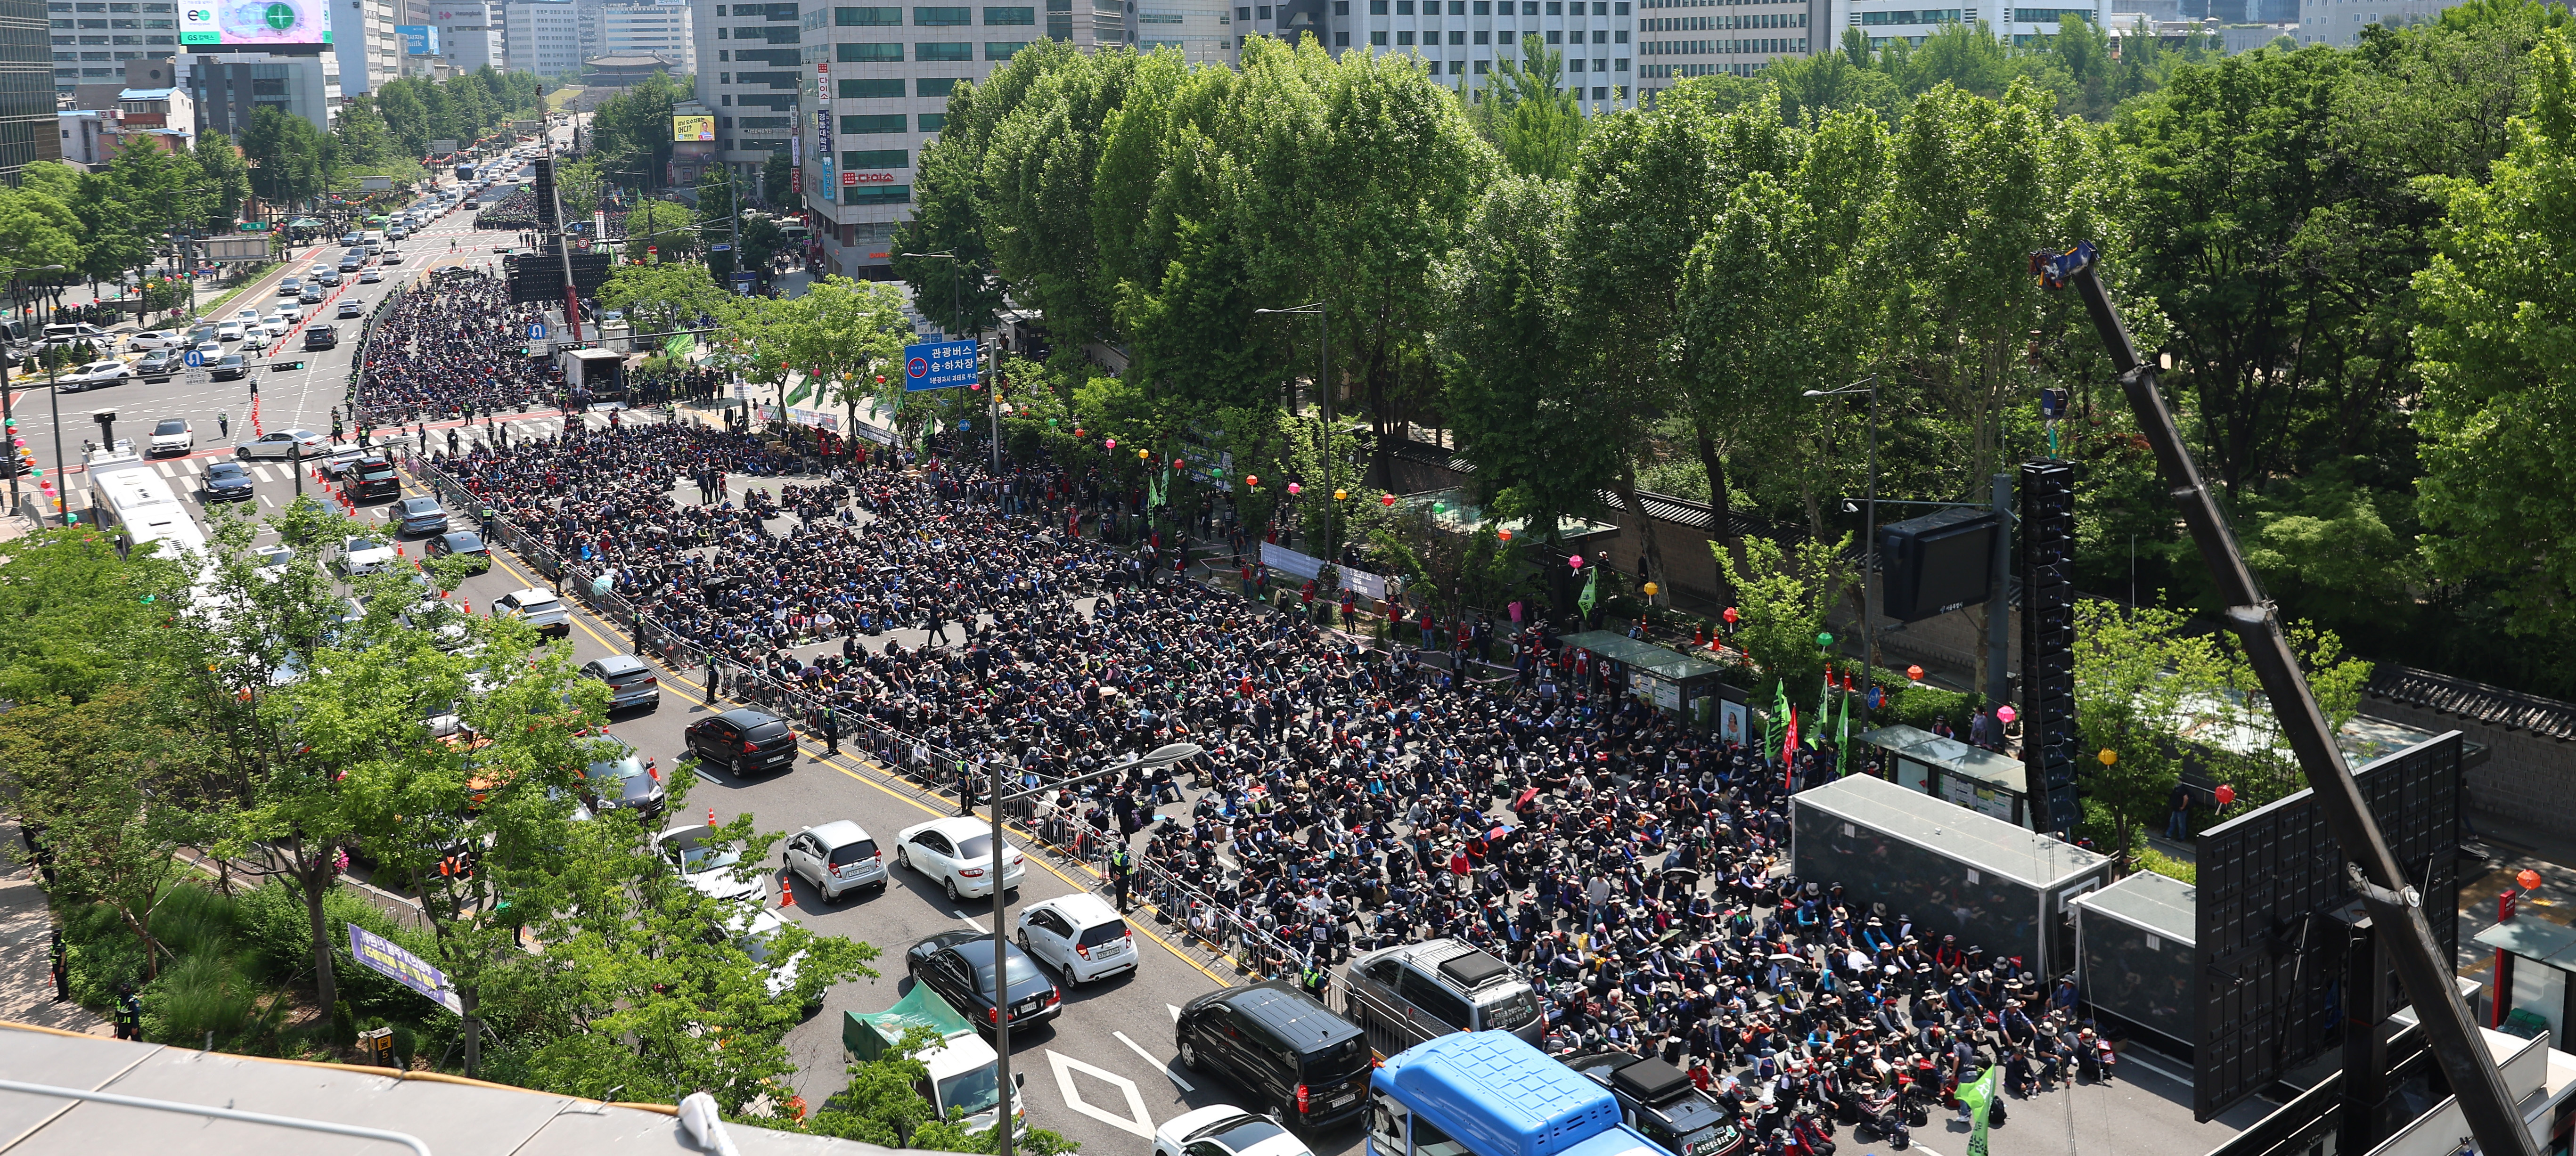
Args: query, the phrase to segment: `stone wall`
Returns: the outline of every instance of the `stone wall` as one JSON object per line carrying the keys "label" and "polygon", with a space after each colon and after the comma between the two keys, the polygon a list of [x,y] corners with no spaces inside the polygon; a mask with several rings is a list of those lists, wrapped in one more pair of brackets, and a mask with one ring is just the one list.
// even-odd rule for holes
{"label": "stone wall", "polygon": [[2558,838],[2576,840],[2576,742],[2525,728],[2494,724],[2475,717],[2373,694],[2363,697],[2362,713],[2435,733],[2458,728],[2469,742],[2484,745],[2489,752],[2483,763],[2465,772],[2471,807],[2478,814],[2509,817],[2516,824]]}

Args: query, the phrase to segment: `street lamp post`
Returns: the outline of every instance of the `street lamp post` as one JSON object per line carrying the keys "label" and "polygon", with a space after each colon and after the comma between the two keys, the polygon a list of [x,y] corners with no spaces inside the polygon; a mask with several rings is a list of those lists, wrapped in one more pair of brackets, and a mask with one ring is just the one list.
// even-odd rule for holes
{"label": "street lamp post", "polygon": [[[10,461],[10,511],[13,515],[21,509],[22,502],[19,479],[24,470],[18,459],[14,443],[17,433],[12,405],[13,391],[0,382],[0,435],[4,435],[13,443],[6,448]],[[19,276],[26,273],[63,270],[67,267],[58,263],[41,266],[6,270],[14,286]],[[58,474],[62,473],[60,458],[60,435],[57,403],[55,426]],[[49,394],[53,378],[49,367]],[[67,485],[67,476],[57,486]]]}
{"label": "street lamp post", "polygon": [[1867,463],[1863,584],[1862,629],[1865,678],[1873,676],[1878,664],[1870,587],[1877,561],[1877,543],[1875,537],[1875,514],[1877,481],[1876,448],[1879,419],[1879,375],[1873,374],[1859,382],[1831,391],[1807,390],[1801,395],[1808,398],[1821,398],[1863,393],[1869,397],[1870,413],[1867,435]]}
{"label": "street lamp post", "polygon": [[[1010,1068],[1008,985],[1005,960],[1008,932],[1008,896],[1006,846],[1004,839],[1004,805],[1041,794],[1132,770],[1147,772],[1202,754],[1205,748],[1193,743],[1173,743],[1126,762],[1116,763],[1091,772],[1005,795],[1004,761],[993,761],[990,797],[993,886],[992,931],[994,1020],[998,1094],[996,1156],[1012,1156],[1014,1088]],[[792,879],[782,879],[782,886],[792,886]],[[961,773],[961,793],[965,781]]]}
{"label": "street lamp post", "polygon": [[1333,494],[1333,464],[1331,447],[1333,390],[1329,371],[1329,317],[1327,304],[1321,301],[1304,306],[1282,309],[1255,309],[1255,315],[1279,314],[1314,315],[1319,318],[1320,327],[1318,391],[1320,396],[1322,424],[1319,446],[1324,474],[1322,489],[1325,498],[1324,541],[1321,553],[1325,560],[1339,566],[1335,557],[1339,544],[1335,532]]}
{"label": "street lamp post", "polygon": [[[901,253],[902,257],[947,259],[952,261],[952,309],[951,322],[962,324],[962,281],[965,274],[962,265],[953,250],[927,253]],[[996,390],[987,387],[988,417],[992,443],[992,469],[997,477],[1002,473],[998,399]],[[984,379],[980,325],[975,332],[979,358],[979,381]]]}

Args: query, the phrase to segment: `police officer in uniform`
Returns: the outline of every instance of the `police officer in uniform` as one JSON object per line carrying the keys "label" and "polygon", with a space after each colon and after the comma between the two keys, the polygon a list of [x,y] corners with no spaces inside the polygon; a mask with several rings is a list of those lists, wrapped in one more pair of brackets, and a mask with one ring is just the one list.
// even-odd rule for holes
{"label": "police officer in uniform", "polygon": [[1123,914],[1129,911],[1129,897],[1132,866],[1130,850],[1125,841],[1121,840],[1112,851],[1109,862],[1109,867],[1115,892],[1115,902],[1118,911]]}
{"label": "police officer in uniform", "polygon": [[115,1038],[119,1039],[140,1041],[140,1002],[131,981],[119,983],[114,1015]]}

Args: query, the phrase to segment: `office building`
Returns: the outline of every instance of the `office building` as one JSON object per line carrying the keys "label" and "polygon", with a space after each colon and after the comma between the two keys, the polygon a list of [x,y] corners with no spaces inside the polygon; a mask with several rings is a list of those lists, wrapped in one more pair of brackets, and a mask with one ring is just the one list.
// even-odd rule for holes
{"label": "office building", "polygon": [[238,137],[248,126],[258,107],[272,107],[303,118],[327,134],[341,99],[339,55],[327,50],[310,54],[244,52],[199,54],[181,58],[182,81],[197,110],[197,130]]}
{"label": "office building", "polygon": [[1336,53],[1349,49],[1410,53],[1425,59],[1433,75],[1452,88],[1470,92],[1484,84],[1500,58],[1516,58],[1523,37],[1535,34],[1564,60],[1559,82],[1591,108],[1626,107],[1637,98],[1637,17],[1632,0],[1299,0],[1286,4],[1236,5],[1232,11],[1238,46],[1257,34],[1297,41],[1310,32]]}
{"label": "office building", "polygon": [[386,82],[404,76],[405,48],[397,27],[407,22],[395,0],[331,0],[332,52],[337,56],[341,90],[352,95],[371,92]]}
{"label": "office building", "polygon": [[[2375,23],[2395,27],[2437,20],[2443,10],[2457,6],[2462,0],[2296,0],[2295,16],[2248,13],[2244,20],[2295,18],[2298,27],[2284,30],[2301,44],[2314,43],[2348,47],[2358,44],[2362,30]],[[2255,0],[2237,0],[2250,8],[2255,6]],[[2221,13],[2212,13],[2221,16],[2222,23],[2236,23]]]}
{"label": "office building", "polygon": [[1834,0],[1838,16],[1826,35],[1810,42],[1818,52],[1837,48],[1842,27],[1860,27],[1875,47],[1900,37],[1917,46],[1946,23],[1985,24],[1993,34],[2024,45],[2059,32],[2061,18],[2079,18],[2098,27],[2109,27],[2115,0],[2056,0],[2050,7],[2015,7],[2007,0],[1998,0],[1992,5],[1949,9],[1922,9],[1915,0]]}
{"label": "office building", "polygon": [[508,70],[532,72],[544,77],[579,76],[582,57],[578,14],[573,0],[511,0],[502,7]]}
{"label": "office building", "polygon": [[[52,86],[57,97],[72,98],[78,85],[121,85],[126,81],[123,64],[137,60],[169,57],[177,53],[177,4],[166,0],[50,0],[44,5],[50,24]],[[0,24],[9,20],[10,4],[0,2]],[[105,102],[83,102],[87,108],[104,108]],[[43,133],[46,139],[56,139],[53,129]],[[0,58],[12,50],[0,46]]]}
{"label": "office building", "polygon": [[[804,81],[804,53],[813,45],[829,51],[826,29],[835,9],[829,5],[786,3],[741,4],[702,2],[694,4],[696,102],[717,119],[714,148],[692,150],[695,166],[731,165],[741,180],[751,180],[773,152],[794,151],[801,95],[810,95],[811,81]],[[887,12],[900,25],[904,8],[843,8],[872,20]]]}
{"label": "office building", "polygon": [[656,56],[664,61],[675,76],[695,72],[696,48],[692,34],[692,10],[686,3],[603,3],[586,0],[577,5],[582,56],[586,60],[603,57]]}
{"label": "office building", "polygon": [[487,67],[506,71],[507,65],[500,4],[474,0],[440,0],[418,14],[423,24],[436,30],[443,58],[459,72],[471,72]]}
{"label": "office building", "polygon": [[1805,56],[1837,48],[1840,32],[1833,19],[1833,0],[1639,0],[1637,28],[1639,85],[1647,97],[1685,78],[1712,75],[1752,76],[1773,59]]}

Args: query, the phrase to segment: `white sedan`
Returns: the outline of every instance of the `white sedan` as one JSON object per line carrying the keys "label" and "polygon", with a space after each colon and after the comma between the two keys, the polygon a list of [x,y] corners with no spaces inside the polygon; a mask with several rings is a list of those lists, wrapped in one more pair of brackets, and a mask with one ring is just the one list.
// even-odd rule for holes
{"label": "white sedan", "polygon": [[765,875],[756,868],[746,870],[736,849],[712,838],[712,830],[702,823],[666,829],[653,837],[657,852],[688,886],[718,900],[745,900],[765,906],[766,894]]}
{"label": "white sedan", "polygon": [[1188,1111],[1163,1124],[1154,1134],[1154,1156],[1311,1156],[1311,1149],[1275,1120],[1231,1105],[1217,1105]]}
{"label": "white sedan", "polygon": [[301,457],[318,458],[327,452],[330,443],[326,437],[313,431],[300,429],[269,431],[258,439],[237,445],[236,455],[243,458],[287,458],[296,454],[295,447],[300,446]]}
{"label": "white sedan", "polygon": [[[932,880],[940,881],[951,900],[992,894],[993,849],[990,822],[969,817],[950,816],[909,827],[898,833],[897,862]],[[1006,887],[1017,890],[1025,873],[1024,853],[1004,842]]]}
{"label": "white sedan", "polygon": [[142,331],[128,338],[127,349],[138,351],[184,348],[187,343],[185,334],[177,330]]}
{"label": "white sedan", "polygon": [[247,330],[246,324],[238,320],[226,320],[216,326],[216,338],[220,341],[237,341],[245,338]]}
{"label": "white sedan", "polygon": [[363,536],[350,536],[343,541],[341,551],[341,569],[346,576],[355,577],[384,572],[393,562],[396,556],[394,547],[375,538]]}

